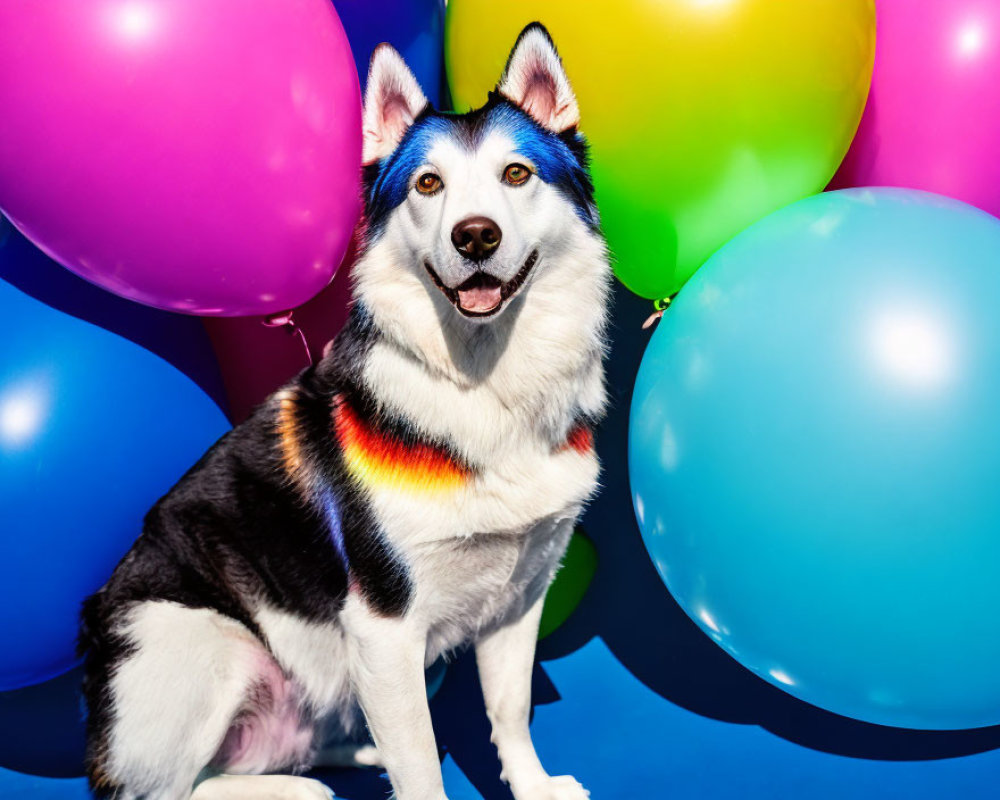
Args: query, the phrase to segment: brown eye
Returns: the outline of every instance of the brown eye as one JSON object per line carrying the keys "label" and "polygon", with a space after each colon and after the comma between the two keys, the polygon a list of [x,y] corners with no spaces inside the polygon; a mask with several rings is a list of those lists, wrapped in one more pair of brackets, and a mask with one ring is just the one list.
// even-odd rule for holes
{"label": "brown eye", "polygon": [[416,182],[416,187],[419,192],[425,194],[432,194],[438,191],[443,185],[441,178],[436,174],[428,172],[420,175]]}
{"label": "brown eye", "polygon": [[529,168],[522,164],[516,163],[506,166],[503,176],[504,183],[514,186],[518,186],[524,184],[532,174]]}

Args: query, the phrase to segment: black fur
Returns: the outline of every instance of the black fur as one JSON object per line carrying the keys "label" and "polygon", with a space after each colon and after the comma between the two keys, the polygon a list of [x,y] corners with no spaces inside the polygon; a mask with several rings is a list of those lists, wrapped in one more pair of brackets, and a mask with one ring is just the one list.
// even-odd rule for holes
{"label": "black fur", "polygon": [[362,490],[347,479],[331,424],[334,396],[345,396],[369,424],[407,444],[417,443],[419,436],[406,422],[378,408],[361,387],[357,373],[365,352],[378,336],[362,306],[356,306],[328,356],[319,364],[304,371],[287,387],[294,391],[300,438],[306,460],[323,475],[338,501],[347,559],[346,565],[332,540],[323,513],[305,500],[285,470],[277,423],[278,407],[272,401],[257,408],[249,419],[219,440],[146,515],[142,533],[103,588],[84,603],[78,649],[85,660],[84,692],[88,705],[88,772],[93,790],[102,796],[114,792],[102,779],[104,736],[111,721],[107,682],[115,665],[128,655],[129,644],[114,632],[128,610],[139,602],[154,600],[170,601],[193,608],[211,608],[242,623],[268,646],[247,605],[249,598],[261,598],[274,607],[318,623],[335,619],[351,586],[355,586],[374,609],[387,616],[404,614],[413,592],[408,571],[379,531]]}

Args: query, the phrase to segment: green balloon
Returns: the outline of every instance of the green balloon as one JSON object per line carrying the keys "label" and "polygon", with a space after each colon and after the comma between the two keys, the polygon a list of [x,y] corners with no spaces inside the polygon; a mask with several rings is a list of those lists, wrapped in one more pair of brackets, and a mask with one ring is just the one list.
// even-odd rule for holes
{"label": "green balloon", "polygon": [[597,552],[595,546],[579,528],[571,538],[561,567],[548,590],[545,601],[538,636],[539,640],[549,635],[563,624],[578,606],[591,583],[597,567]]}
{"label": "green balloon", "polygon": [[670,0],[581,3],[573,0],[449,0],[446,24],[446,57],[451,93],[457,109],[479,106],[495,84],[518,32],[531,21],[542,21],[554,38],[580,106],[581,130],[590,142],[597,201],[619,279],[635,293],[654,299],[674,294],[713,252],[742,229],[784,205],[822,190],[837,169],[855,133],[870,85],[875,43],[875,8],[872,0],[811,0],[807,2]]}

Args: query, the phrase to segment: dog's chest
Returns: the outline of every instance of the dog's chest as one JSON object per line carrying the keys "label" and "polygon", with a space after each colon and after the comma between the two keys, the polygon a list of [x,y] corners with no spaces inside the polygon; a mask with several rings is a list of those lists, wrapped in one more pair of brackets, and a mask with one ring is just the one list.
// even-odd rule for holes
{"label": "dog's chest", "polygon": [[543,593],[563,553],[575,518],[596,487],[598,465],[590,429],[580,424],[581,410],[599,406],[600,372],[588,373],[597,390],[581,377],[536,385],[512,373],[501,387],[496,380],[469,388],[430,374],[388,347],[377,347],[369,354],[365,384],[379,399],[379,407],[406,419],[410,434],[380,427],[379,419],[350,414],[346,406],[337,405],[336,426],[348,477],[364,488],[365,500],[389,546],[408,570],[414,592],[409,613],[422,614],[429,631],[429,656],[471,639],[506,618],[514,618]]}
{"label": "dog's chest", "polygon": [[527,531],[516,533],[481,533],[458,539],[438,540],[410,549],[409,566],[415,589],[413,610],[425,620],[428,628],[428,659],[432,660],[440,654],[472,640],[507,621],[518,617],[543,595],[564,553],[575,517],[554,516],[539,521]]}
{"label": "dog's chest", "polygon": [[405,551],[433,542],[465,539],[475,534],[521,534],[546,518],[572,515],[588,499],[596,486],[598,463],[593,449],[582,450],[566,448],[549,453],[532,447],[506,456],[487,468],[473,473],[445,469],[429,464],[412,476],[380,485],[370,484],[368,496],[377,518],[395,546]]}
{"label": "dog's chest", "polygon": [[[598,360],[590,372],[557,376],[551,363],[544,372],[536,363],[516,359],[516,367],[495,368],[489,380],[470,387],[431,373],[387,344],[372,348],[365,369],[366,385],[383,407],[406,418],[420,443],[405,449],[379,445],[377,453],[357,451],[359,468],[352,475],[364,485],[377,516],[395,543],[414,544],[484,533],[521,532],[540,520],[586,501],[595,487],[598,467],[590,430],[572,422],[600,405],[603,391]],[[352,443],[342,438],[348,462],[354,464]],[[378,432],[364,441],[379,442]]]}
{"label": "dog's chest", "polygon": [[423,479],[396,480],[385,486],[370,484],[369,498],[383,531],[410,574],[414,591],[411,610],[423,617],[428,629],[428,657],[473,639],[493,626],[523,613],[545,590],[563,554],[574,521],[596,484],[598,466],[588,433],[554,448],[529,439],[513,440],[490,466],[468,473],[427,462],[423,467]]}

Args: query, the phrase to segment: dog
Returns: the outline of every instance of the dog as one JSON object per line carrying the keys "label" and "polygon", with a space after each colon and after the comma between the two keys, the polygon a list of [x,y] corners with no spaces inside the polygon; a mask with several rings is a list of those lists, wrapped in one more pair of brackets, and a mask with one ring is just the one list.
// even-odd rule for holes
{"label": "dog", "polygon": [[590,794],[570,776],[551,777],[540,764],[529,735],[530,683],[542,602],[582,509],[599,484],[592,432],[606,408],[603,366],[610,271],[574,95],[549,33],[536,22],[522,32],[486,105],[463,115],[434,111],[397,51],[382,44],[372,56],[364,106],[362,247],[352,272],[353,297],[349,320],[324,357],[259,406],[248,420],[221,438],[147,515],[141,534],[105,586],[84,603],[79,644],[85,663],[89,782],[98,797],[152,800],[303,799],[332,797],[327,787],[300,774],[311,767],[338,764],[383,765],[399,800],[441,800],[445,795],[425,690],[425,667],[440,656],[472,643],[503,776],[517,800],[580,800]]}

